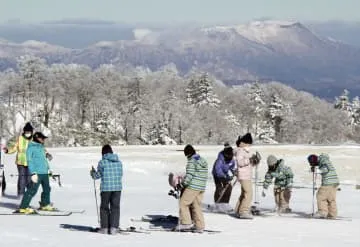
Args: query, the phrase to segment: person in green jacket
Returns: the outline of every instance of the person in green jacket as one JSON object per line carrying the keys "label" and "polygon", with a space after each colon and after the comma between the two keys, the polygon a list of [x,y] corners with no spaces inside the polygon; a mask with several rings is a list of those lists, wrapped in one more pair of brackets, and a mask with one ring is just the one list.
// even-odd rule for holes
{"label": "person in green jacket", "polygon": [[335,168],[330,160],[329,155],[323,153],[319,155],[312,154],[308,156],[308,161],[311,167],[311,172],[316,172],[316,168],[318,168],[318,173],[321,174],[321,186],[318,191],[316,196],[317,200],[318,211],[315,215],[315,217],[320,218],[326,218],[335,219],[337,216],[337,209],[336,198],[337,188],[339,185],[339,179]]}
{"label": "person in green jacket", "polygon": [[49,211],[53,211],[54,207],[51,206],[50,201],[50,192],[51,190],[49,180],[49,174],[50,174],[48,161],[46,157],[46,151],[44,145],[45,140],[47,137],[40,132],[36,132],[33,136],[33,141],[29,143],[26,153],[26,156],[28,164],[29,172],[31,175],[31,182],[23,197],[18,211],[19,213],[28,214],[36,213],[33,209],[29,207],[32,199],[36,194],[40,185],[42,186],[42,191],[40,205],[40,210]]}
{"label": "person in green jacket", "polygon": [[[180,204],[180,225],[177,226],[175,230],[187,230],[192,229],[198,233],[202,233],[205,227],[204,217],[202,211],[202,202],[208,178],[208,164],[204,158],[197,154],[195,150],[191,145],[187,145],[184,149],[184,155],[187,157],[186,174],[183,182],[177,185],[177,190],[182,191],[179,204]],[[192,223],[193,221],[195,224],[195,229]]]}
{"label": "person in green jacket", "polygon": [[293,183],[293,178],[294,176],[291,168],[285,165],[284,159],[278,159],[273,155],[269,155],[267,159],[268,169],[267,173],[265,175],[265,179],[263,185],[263,189],[262,196],[265,197],[266,195],[266,191],[272,183],[273,178],[275,178],[274,185],[274,195],[277,211],[281,213],[287,213],[291,212],[289,205],[290,200],[291,196],[291,190]]}

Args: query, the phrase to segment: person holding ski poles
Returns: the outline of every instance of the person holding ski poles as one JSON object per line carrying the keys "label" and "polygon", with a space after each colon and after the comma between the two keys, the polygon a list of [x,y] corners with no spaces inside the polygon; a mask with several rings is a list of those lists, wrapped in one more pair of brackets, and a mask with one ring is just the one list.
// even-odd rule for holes
{"label": "person holding ski poles", "polygon": [[216,189],[214,195],[214,202],[217,204],[221,203],[222,204],[227,204],[229,203],[232,191],[232,186],[231,182],[235,173],[236,165],[234,158],[234,152],[232,147],[227,143],[225,143],[224,148],[221,152],[219,152],[218,156],[213,166],[212,173],[214,180]]}
{"label": "person holding ski poles", "polygon": [[16,162],[18,173],[17,192],[17,196],[20,198],[24,195],[26,187],[30,184],[31,181],[28,167],[28,163],[26,157],[26,152],[29,144],[32,138],[34,128],[32,126],[28,121],[24,126],[22,135],[18,137],[18,139],[14,145],[10,147],[5,147],[3,151],[7,154],[12,154],[16,152],[17,152],[16,159],[15,163]]}
{"label": "person holding ski poles", "polygon": [[290,213],[291,211],[289,206],[289,202],[291,197],[291,190],[293,183],[293,179],[294,175],[290,167],[285,165],[284,159],[278,159],[273,155],[269,155],[267,159],[268,170],[265,175],[265,179],[263,185],[262,197],[266,197],[266,191],[272,182],[273,178],[275,178],[274,185],[274,195],[276,207],[279,213]]}
{"label": "person holding ski poles", "polygon": [[337,216],[337,209],[336,198],[337,188],[339,185],[339,179],[335,168],[330,160],[329,155],[323,153],[319,155],[312,154],[308,156],[308,161],[311,167],[311,171],[313,172],[314,182],[315,184],[316,167],[319,171],[322,177],[321,182],[321,186],[318,191],[316,197],[317,201],[318,211],[313,217],[320,218],[324,218],[335,219]]}
{"label": "person holding ski poles", "polygon": [[90,174],[93,179],[101,179],[101,183],[100,187],[101,193],[100,216],[100,228],[98,232],[104,234],[116,234],[118,231],[120,220],[120,203],[122,187],[123,167],[122,163],[119,159],[118,155],[113,153],[113,151],[110,145],[104,145],[102,148],[102,158],[99,162],[96,170],[92,167]]}
{"label": "person holding ski poles", "polygon": [[[208,165],[205,159],[196,153],[195,149],[191,145],[187,145],[184,149],[184,154],[187,158],[186,173],[183,183],[178,184],[177,189],[179,191],[183,191],[180,198],[179,207],[179,216],[180,224],[174,229],[179,231],[184,230],[194,230],[195,232],[202,233],[205,228],[205,224],[203,215],[202,210],[202,202],[204,195],[205,190],[208,177]],[[193,220],[195,224],[195,229],[192,223]]]}
{"label": "person holding ski poles", "polygon": [[49,177],[51,173],[46,155],[46,151],[44,146],[45,140],[47,138],[44,134],[40,132],[36,132],[33,136],[33,140],[29,144],[26,153],[26,158],[28,166],[29,172],[31,175],[31,181],[26,190],[22,199],[19,210],[17,212],[25,214],[30,214],[37,213],[29,206],[32,199],[36,194],[40,185],[42,186],[42,191],[40,205],[40,210],[47,211],[52,211],[56,209],[50,204],[50,192],[51,190],[49,181]]}
{"label": "person holding ski poles", "polygon": [[249,132],[243,136],[239,136],[236,142],[237,148],[235,152],[235,157],[237,164],[237,178],[241,185],[241,194],[235,208],[235,212],[237,217],[243,219],[252,219],[253,217],[250,211],[252,200],[253,193],[252,182],[252,171],[254,166],[258,165],[260,161],[260,157],[255,154],[251,155],[250,150],[250,145],[252,145],[253,141],[251,134]]}

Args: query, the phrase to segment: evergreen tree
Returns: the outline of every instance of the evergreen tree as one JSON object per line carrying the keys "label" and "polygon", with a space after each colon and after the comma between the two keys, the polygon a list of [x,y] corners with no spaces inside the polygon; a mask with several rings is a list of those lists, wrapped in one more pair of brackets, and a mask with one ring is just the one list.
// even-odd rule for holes
{"label": "evergreen tree", "polygon": [[334,105],[335,109],[338,109],[344,112],[345,112],[348,117],[348,119],[346,123],[347,124],[352,127],[355,123],[354,119],[353,106],[349,98],[349,92],[346,88],[341,95],[342,96],[336,97]]}
{"label": "evergreen tree", "polygon": [[192,78],[186,89],[187,97],[187,102],[196,107],[199,107],[203,105],[206,105],[214,107],[218,107],[220,103],[220,101],[217,96],[214,92],[213,85],[213,81],[210,80],[208,74],[207,73],[203,74],[198,78]]}
{"label": "evergreen tree", "polygon": [[268,107],[268,112],[267,114],[269,126],[270,129],[269,134],[271,134],[270,138],[274,139],[278,141],[280,140],[281,124],[283,120],[284,115],[285,107],[280,97],[276,94],[272,94],[271,97],[271,101]]}
{"label": "evergreen tree", "polygon": [[253,126],[251,126],[256,137],[259,137],[263,130],[264,125],[266,125],[266,121],[264,121],[264,117],[266,110],[266,105],[263,99],[264,98],[264,94],[259,84],[259,83],[256,82],[251,85],[250,90],[248,94],[249,99],[252,104],[250,107],[252,111],[251,112],[252,122]]}
{"label": "evergreen tree", "polygon": [[346,89],[345,88],[341,96],[337,97],[336,97],[334,105],[335,109],[338,109],[350,112],[351,110],[351,104],[349,100],[349,91]]}
{"label": "evergreen tree", "polygon": [[352,116],[354,125],[356,126],[360,125],[360,101],[358,96],[357,96],[353,99],[352,104]]}

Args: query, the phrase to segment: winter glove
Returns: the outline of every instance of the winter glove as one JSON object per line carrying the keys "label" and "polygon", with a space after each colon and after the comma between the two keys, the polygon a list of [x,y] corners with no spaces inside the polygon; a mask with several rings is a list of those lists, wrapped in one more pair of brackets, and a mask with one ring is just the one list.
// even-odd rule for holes
{"label": "winter glove", "polygon": [[90,175],[93,179],[95,176],[96,171],[94,167],[92,167],[92,169],[90,171]]}
{"label": "winter glove", "polygon": [[262,196],[265,197],[266,197],[266,189],[263,189],[262,192]]}
{"label": "winter glove", "polygon": [[261,157],[260,153],[256,151],[256,153],[252,155],[252,157],[250,159],[250,163],[254,165],[258,165],[260,163]]}
{"label": "winter glove", "polygon": [[226,180],[231,181],[232,180],[234,175],[233,174],[231,170],[229,170],[226,176]]}
{"label": "winter glove", "polygon": [[53,175],[53,173],[50,169],[48,172],[49,177],[52,177]]}
{"label": "winter glove", "polygon": [[46,157],[50,162],[53,158],[52,155],[50,153],[46,153]]}
{"label": "winter glove", "polygon": [[8,152],[8,148],[6,147],[4,147],[3,150],[6,155]]}
{"label": "winter glove", "polygon": [[38,175],[36,174],[32,174],[31,179],[32,182],[36,184],[37,182],[38,184]]}
{"label": "winter glove", "polygon": [[182,183],[178,183],[176,186],[176,191],[181,191],[185,188],[184,187]]}

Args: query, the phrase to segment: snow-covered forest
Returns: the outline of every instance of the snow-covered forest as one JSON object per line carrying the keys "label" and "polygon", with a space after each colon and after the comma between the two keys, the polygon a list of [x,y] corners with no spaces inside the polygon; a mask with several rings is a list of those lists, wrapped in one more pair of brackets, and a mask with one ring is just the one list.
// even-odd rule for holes
{"label": "snow-covered forest", "polygon": [[347,90],[332,104],[305,92],[300,92],[277,82],[263,84],[255,83],[229,88],[210,74],[194,70],[184,76],[179,72],[174,64],[169,64],[154,72],[142,67],[121,69],[112,65],[103,65],[93,71],[87,65],[71,64],[48,64],[40,58],[32,56],[23,56],[18,59],[16,70],[10,70],[0,73],[0,100],[1,134],[10,140],[19,134],[25,121],[30,121],[36,128],[49,134],[49,144],[58,146],[97,145],[111,143],[115,145],[130,144],[220,144],[226,141],[234,141],[238,135],[248,131],[254,134],[258,143],[340,143],[360,140],[359,130],[360,122],[360,107],[359,98],[349,99]]}

